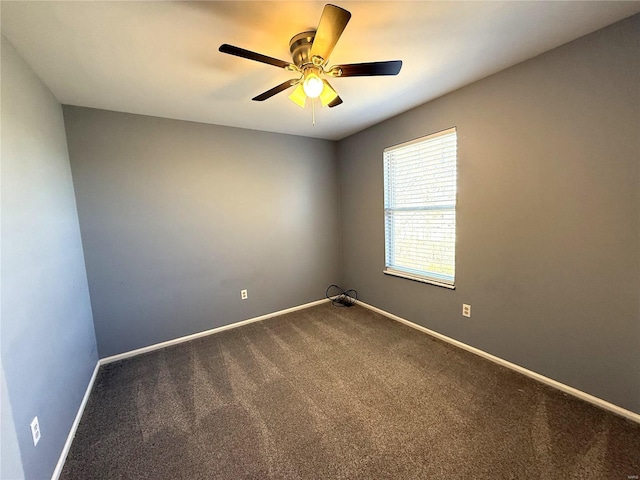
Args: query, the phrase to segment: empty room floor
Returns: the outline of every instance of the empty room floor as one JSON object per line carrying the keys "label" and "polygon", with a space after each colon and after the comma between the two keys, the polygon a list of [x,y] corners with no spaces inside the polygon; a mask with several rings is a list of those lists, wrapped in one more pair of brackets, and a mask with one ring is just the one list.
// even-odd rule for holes
{"label": "empty room floor", "polygon": [[339,308],[326,304],[239,327],[101,367],[61,476],[65,479],[421,479],[624,479],[640,475],[640,425],[610,413],[359,306]]}

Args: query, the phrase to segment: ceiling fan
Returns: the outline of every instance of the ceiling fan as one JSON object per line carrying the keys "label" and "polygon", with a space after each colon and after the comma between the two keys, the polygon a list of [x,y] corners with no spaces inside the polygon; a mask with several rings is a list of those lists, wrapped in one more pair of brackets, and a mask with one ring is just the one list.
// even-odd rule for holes
{"label": "ceiling fan", "polygon": [[402,67],[401,60],[338,65],[327,68],[329,57],[351,17],[351,13],[344,9],[328,3],[324,8],[316,31],[306,31],[293,36],[289,44],[293,62],[284,61],[224,43],[219,48],[220,52],[272,65],[299,74],[298,78],[291,79],[253,98],[254,101],[263,101],[291,87],[296,87],[289,97],[295,103],[304,109],[307,98],[314,99],[319,98],[322,106],[334,107],[344,102],[324,77],[343,77],[364,76],[397,75]]}

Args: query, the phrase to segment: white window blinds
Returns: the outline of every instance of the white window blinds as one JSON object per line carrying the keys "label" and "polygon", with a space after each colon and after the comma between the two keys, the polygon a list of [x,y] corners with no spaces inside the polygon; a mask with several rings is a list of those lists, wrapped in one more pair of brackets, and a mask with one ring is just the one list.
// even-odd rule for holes
{"label": "white window blinds", "polygon": [[457,174],[457,137],[455,127],[450,129],[385,149],[384,154],[384,177],[385,239],[386,273],[453,287],[455,279],[455,241]]}

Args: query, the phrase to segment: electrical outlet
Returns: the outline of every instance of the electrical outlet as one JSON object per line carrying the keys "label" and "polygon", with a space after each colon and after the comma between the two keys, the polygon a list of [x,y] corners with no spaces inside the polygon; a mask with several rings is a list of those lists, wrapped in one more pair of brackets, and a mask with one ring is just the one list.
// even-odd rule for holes
{"label": "electrical outlet", "polygon": [[471,306],[467,304],[463,304],[462,309],[462,315],[465,317],[471,317]]}
{"label": "electrical outlet", "polygon": [[241,299],[245,300],[246,299],[248,298],[248,293],[246,289],[242,289],[244,290],[241,290]]}
{"label": "electrical outlet", "polygon": [[31,431],[33,440],[35,446],[37,445],[41,437],[41,433],[40,431],[39,424],[37,416],[34,418],[30,424]]}

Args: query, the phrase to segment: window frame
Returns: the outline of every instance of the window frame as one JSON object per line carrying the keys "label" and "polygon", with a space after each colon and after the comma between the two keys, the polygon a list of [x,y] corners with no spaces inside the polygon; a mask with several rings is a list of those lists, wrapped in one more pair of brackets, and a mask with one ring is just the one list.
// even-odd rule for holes
{"label": "window frame", "polygon": [[[453,126],[406,142],[388,147],[383,150],[384,204],[383,216],[384,220],[385,260],[384,274],[398,277],[455,290],[456,274],[457,225],[458,158],[457,127]],[[391,206],[392,198],[388,164],[390,160],[390,153],[416,144],[427,142],[436,138],[454,133],[455,150],[454,161],[454,197],[453,202],[443,202],[429,205],[423,204],[410,207],[397,207]],[[453,275],[451,276],[432,271],[416,269],[396,264],[389,260],[394,254],[388,250],[395,247],[393,236],[393,229],[389,227],[392,221],[390,216],[391,212],[405,211],[449,211],[453,213],[454,220],[453,231]],[[424,231],[428,231],[425,225]]]}

